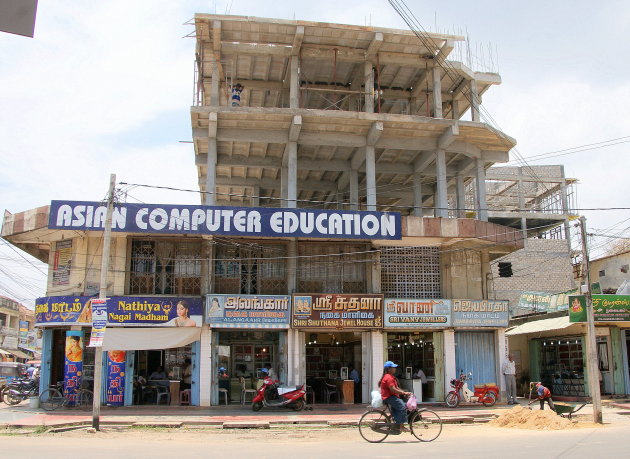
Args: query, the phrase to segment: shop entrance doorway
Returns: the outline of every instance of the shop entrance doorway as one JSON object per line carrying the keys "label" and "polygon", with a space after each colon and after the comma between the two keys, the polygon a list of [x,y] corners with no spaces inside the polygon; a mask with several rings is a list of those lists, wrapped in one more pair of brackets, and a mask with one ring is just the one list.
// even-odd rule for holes
{"label": "shop entrance doorway", "polygon": [[172,402],[179,405],[180,392],[191,388],[191,380],[192,376],[190,367],[192,359],[192,345],[177,348],[158,350],[140,350],[134,352],[134,362],[133,393],[133,405],[150,404],[168,404]]}
{"label": "shop entrance doorway", "polygon": [[[387,343],[388,359],[399,365],[397,375],[403,388],[414,393],[419,401],[431,401],[436,399],[435,388],[435,357],[434,332],[387,332]],[[417,383],[422,384],[419,388]]]}
{"label": "shop entrance doorway", "polygon": [[323,403],[327,404],[332,403],[360,403],[362,399],[361,381],[363,377],[361,373],[362,363],[362,343],[361,332],[307,333],[305,339],[305,366],[308,402]]}

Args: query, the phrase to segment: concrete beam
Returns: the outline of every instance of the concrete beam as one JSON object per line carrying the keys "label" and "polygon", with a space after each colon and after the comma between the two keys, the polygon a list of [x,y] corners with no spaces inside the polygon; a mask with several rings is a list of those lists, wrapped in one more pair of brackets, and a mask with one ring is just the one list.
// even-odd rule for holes
{"label": "concrete beam", "polygon": [[[249,187],[260,186],[261,189],[281,189],[281,180],[269,179],[260,179],[253,177],[247,178],[235,177],[217,176],[216,181],[216,185],[227,186]],[[307,191],[312,191],[337,192],[337,183],[328,181],[309,182],[303,181],[297,181],[297,189]]]}
{"label": "concrete beam", "polygon": [[222,28],[220,19],[213,21],[213,28],[212,32],[213,40],[212,44],[215,55],[220,55],[222,46],[221,37],[221,32]]}
{"label": "concrete beam", "polygon": [[302,44],[304,36],[304,26],[297,26],[292,46],[291,55],[295,56],[299,55],[299,54]]}
{"label": "concrete beam", "polygon": [[379,50],[383,42],[383,34],[380,32],[376,32],[365,54],[365,59],[371,61]]}
{"label": "concrete beam", "polygon": [[429,71],[425,70],[424,69],[416,81],[412,85],[412,90],[409,97],[417,98],[424,94],[427,89],[426,85],[429,74]]}
{"label": "concrete beam", "polygon": [[369,131],[366,137],[366,145],[370,146],[374,146],[379,139],[383,132],[384,127],[382,122],[378,121],[379,122],[374,122],[371,126]]}
{"label": "concrete beam", "polygon": [[437,144],[439,149],[447,149],[456,139],[459,134],[459,127],[457,123],[455,123],[447,128],[443,133],[439,136]]}
{"label": "concrete beam", "polygon": [[210,112],[208,116],[209,116],[209,123],[208,127],[207,136],[210,138],[216,138],[217,136],[217,127],[218,123],[217,114],[216,112]]}
{"label": "concrete beam", "polygon": [[302,119],[301,115],[294,115],[289,129],[289,142],[297,142],[299,137],[302,125]]}
{"label": "concrete beam", "polygon": [[435,159],[435,154],[425,151],[420,153],[414,162],[413,167],[413,173],[421,173],[425,174],[425,170]]}
{"label": "concrete beam", "polygon": [[445,60],[446,58],[454,48],[455,46],[455,41],[452,39],[446,39],[444,44],[443,45],[439,50],[436,56],[437,59]]}

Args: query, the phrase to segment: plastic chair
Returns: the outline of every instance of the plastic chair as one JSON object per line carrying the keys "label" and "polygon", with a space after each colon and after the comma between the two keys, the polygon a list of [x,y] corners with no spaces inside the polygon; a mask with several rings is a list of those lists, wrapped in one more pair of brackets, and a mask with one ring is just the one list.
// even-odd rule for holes
{"label": "plastic chair", "polygon": [[179,404],[182,405],[190,405],[190,399],[191,391],[190,389],[186,389],[182,391],[180,391],[180,397]]}
{"label": "plastic chair", "polygon": [[224,396],[225,404],[228,405],[228,393],[227,389],[221,388],[218,389],[219,393],[219,404],[222,393]]}
{"label": "plastic chair", "polygon": [[315,392],[312,386],[308,385],[306,385],[306,398],[307,404],[310,396],[311,402],[311,404],[315,405]]}
{"label": "plastic chair", "polygon": [[335,396],[337,404],[341,402],[340,401],[339,393],[336,386],[326,383],[324,387],[325,391],[325,396],[327,401],[327,405],[331,403],[331,397]]}
{"label": "plastic chair", "polygon": [[156,404],[157,405],[159,405],[162,398],[166,398],[166,405],[170,405],[171,398],[169,389],[163,386],[156,386],[157,391]]}
{"label": "plastic chair", "polygon": [[245,378],[241,376],[239,380],[241,385],[241,404],[244,405],[247,394],[252,394],[252,399],[254,398],[257,392],[257,390],[252,388],[248,388],[246,382]]}

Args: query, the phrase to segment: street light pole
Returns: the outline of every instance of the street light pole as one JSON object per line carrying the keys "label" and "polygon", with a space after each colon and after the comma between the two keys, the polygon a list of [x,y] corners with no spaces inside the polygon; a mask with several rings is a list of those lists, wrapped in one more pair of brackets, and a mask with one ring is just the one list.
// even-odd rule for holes
{"label": "street light pole", "polygon": [[579,218],[580,222],[582,248],[583,268],[584,272],[582,277],[586,285],[585,297],[586,301],[587,325],[586,341],[587,347],[587,368],[589,379],[589,384],[593,407],[593,422],[603,424],[599,378],[599,372],[596,345],[594,318],[591,293],[591,284],[589,260],[586,236],[586,220],[583,216]]}
{"label": "street light pole", "polygon": [[[116,174],[110,174],[110,183],[107,200],[107,209],[103,237],[103,249],[101,263],[99,299],[107,299],[107,277],[109,266],[112,218],[114,202],[114,194],[116,179]],[[100,412],[102,385],[102,377],[103,355],[102,345],[95,347],[94,388],[93,399],[92,427],[96,430],[99,430],[100,422]]]}

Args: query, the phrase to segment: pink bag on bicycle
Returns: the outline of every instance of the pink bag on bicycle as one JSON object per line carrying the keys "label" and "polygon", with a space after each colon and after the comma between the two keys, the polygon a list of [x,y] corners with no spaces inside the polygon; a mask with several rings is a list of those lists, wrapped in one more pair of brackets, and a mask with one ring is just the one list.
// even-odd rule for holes
{"label": "pink bag on bicycle", "polygon": [[407,410],[412,411],[416,410],[417,408],[417,399],[415,395],[413,394],[411,394],[406,402],[406,404]]}

